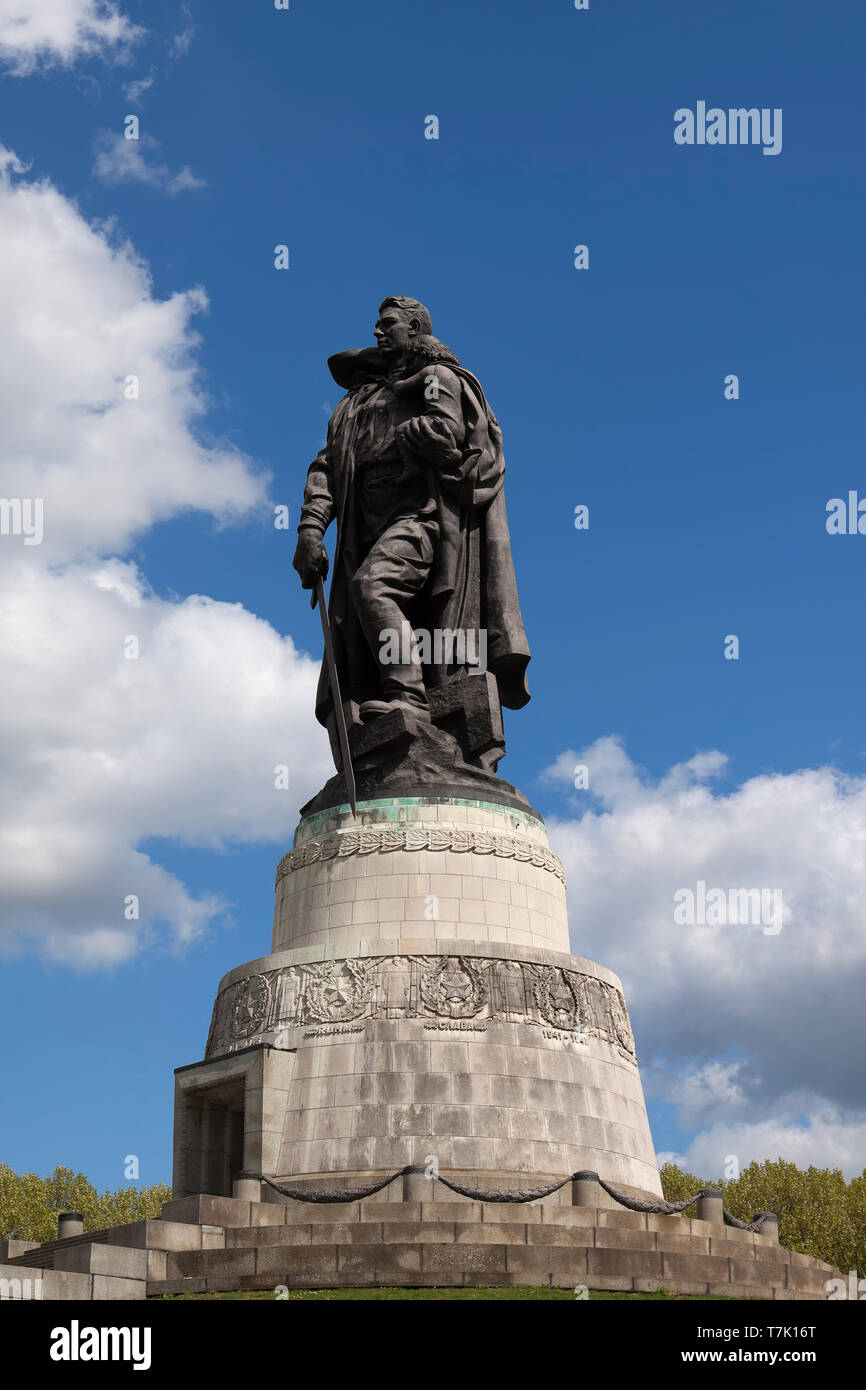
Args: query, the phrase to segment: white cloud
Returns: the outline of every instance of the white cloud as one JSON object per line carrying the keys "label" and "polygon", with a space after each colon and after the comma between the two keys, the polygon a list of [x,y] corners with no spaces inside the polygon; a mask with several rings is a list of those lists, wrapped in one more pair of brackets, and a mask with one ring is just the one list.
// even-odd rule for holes
{"label": "white cloud", "polygon": [[[9,944],[25,936],[44,953],[62,960],[108,965],[136,949],[154,933],[183,945],[200,933],[223,906],[214,895],[194,900],[181,882],[136,846],[154,836],[208,848],[259,840],[290,843],[299,805],[315,792],[330,773],[327,740],[311,715],[319,665],[242,607],[195,596],[173,603],[153,595],[134,566],[115,559],[100,566],[68,566],[60,572],[24,562],[7,572],[0,621],[5,677],[0,692],[0,748],[5,794],[0,826],[0,878],[4,886],[0,929]],[[124,920],[124,901],[130,893],[140,897],[141,923]],[[291,768],[289,790],[275,789],[275,767],[283,763]],[[130,636],[138,640],[139,658],[126,659]]]}
{"label": "white cloud", "polygon": [[206,181],[196,176],[188,166],[174,173],[163,163],[158,160],[159,142],[146,132],[137,139],[128,139],[122,134],[103,129],[97,135],[95,143],[94,173],[107,184],[140,183],[163,191],[173,196],[182,191],[199,189],[206,186]]}
{"label": "white cloud", "polygon": [[169,59],[177,60],[186,55],[190,48],[197,29],[192,19],[191,8],[185,0],[181,5],[181,13],[184,27],[171,37],[169,48]]}
{"label": "white cloud", "polygon": [[[727,1124],[748,1110],[748,1099],[742,1087],[741,1075],[742,1063],[728,1058],[685,1067],[676,1077],[675,1101],[680,1125],[686,1129],[694,1129],[706,1124],[713,1124],[723,1115]],[[645,1091],[650,1095],[670,1084],[670,1074],[659,1069],[660,1075],[646,1069],[644,1076]]]}
{"label": "white cloud", "polygon": [[[266,480],[238,450],[200,440],[195,432],[207,404],[197,367],[192,317],[206,306],[198,289],[155,300],[146,268],[129,245],[117,246],[107,230],[91,226],[50,183],[13,177],[22,167],[10,152],[0,152],[0,309],[4,324],[4,350],[0,357],[0,496],[44,498],[44,544],[26,547],[19,535],[0,535],[3,591],[0,625],[5,677],[0,685],[0,880],[3,884],[1,930],[4,950],[31,950],[84,967],[117,963],[154,939],[183,944],[198,935],[225,906],[214,892],[193,893],[160,863],[153,836],[208,848],[261,839],[288,844],[298,806],[330,775],[327,740],[311,714],[318,665],[245,608],[195,595],[174,603],[152,593],[142,575],[120,556],[148,527],[196,508],[221,522],[266,515]],[[124,400],[123,383],[128,373],[140,375],[140,399]],[[124,920],[124,900],[133,893],[140,898],[140,921]],[[290,790],[274,789],[275,765],[290,767]],[[133,634],[141,644],[138,660],[125,660],[124,639]]]}
{"label": "white cloud", "polygon": [[[195,358],[198,341],[191,322],[208,307],[201,288],[179,292],[164,301],[153,297],[147,269],[129,245],[116,245],[108,230],[92,226],[50,183],[15,179],[13,156],[0,150],[0,313],[4,326],[4,349],[0,371],[0,414],[4,423],[2,441],[3,496],[43,498],[45,543],[30,550],[44,561],[58,562],[84,554],[119,553],[155,523],[190,509],[207,509],[222,523],[254,513],[266,505],[266,479],[231,445],[201,443],[193,429],[208,406]],[[126,399],[128,377],[138,377],[139,399]],[[13,551],[13,541],[8,537],[0,548],[0,559]]]}
{"label": "white cloud", "polygon": [[828,1104],[820,1096],[800,1094],[783,1100],[771,1116],[744,1122],[711,1126],[697,1133],[683,1152],[664,1152],[657,1156],[660,1164],[666,1161],[677,1163],[681,1168],[709,1181],[724,1177],[729,1159],[735,1157],[739,1172],[753,1161],[784,1159],[800,1167],[839,1168],[847,1178],[861,1175],[866,1165],[866,1116],[862,1111],[848,1112]]}
{"label": "white cloud", "polygon": [[[866,1050],[866,921],[866,778],[849,777],[830,767],[753,777],[723,795],[710,785],[728,761],[717,751],[702,753],[653,780],[632,763],[619,740],[605,737],[584,751],[566,751],[546,773],[546,780],[569,785],[576,762],[589,768],[589,791],[571,794],[569,804],[587,807],[580,819],[548,820],[551,841],[568,873],[572,950],[608,965],[622,976],[632,1012],[648,1091],[672,1104],[682,1103],[685,1124],[711,1124],[723,1108],[727,1134],[732,1124],[770,1141],[761,1128],[797,1092],[815,1097],[825,1110],[863,1108],[862,1058]],[[699,882],[722,889],[782,889],[783,930],[770,936],[759,926],[680,926],[674,921],[674,893]],[[801,1148],[828,1143],[831,1128],[824,1124],[817,1139],[802,1138]],[[735,1139],[728,1139],[723,1152],[737,1152]]]}
{"label": "white cloud", "polygon": [[138,104],[145,93],[149,91],[154,84],[156,79],[155,69],[151,69],[149,73],[138,79],[133,80],[124,87],[124,94],[131,103]]}
{"label": "white cloud", "polygon": [[122,62],[127,58],[131,47],[142,37],[145,31],[133,23],[110,0],[0,0],[0,64],[14,76],[28,76],[37,69],[59,64],[68,65],[79,59],[96,56]]}
{"label": "white cloud", "polygon": [[[182,28],[167,40],[167,69],[169,70],[189,52],[197,30],[190,7],[187,3],[182,3],[181,8]],[[157,69],[153,66],[146,75],[129,83],[124,89],[125,94],[132,103],[138,104],[143,96],[152,88],[157,78]]]}

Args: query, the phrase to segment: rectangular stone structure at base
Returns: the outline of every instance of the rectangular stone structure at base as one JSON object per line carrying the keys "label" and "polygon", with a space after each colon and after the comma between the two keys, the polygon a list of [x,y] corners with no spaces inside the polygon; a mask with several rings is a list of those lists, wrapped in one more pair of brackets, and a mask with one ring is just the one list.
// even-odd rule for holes
{"label": "rectangular stone structure at base", "polygon": [[261,1044],[245,1051],[180,1068],[175,1073],[175,1121],[173,1195],[177,1198],[204,1192],[231,1198],[235,1176],[242,1171],[271,1174],[276,1169],[282,1137],[283,1118],[288,1105],[295,1058],[293,1052]]}

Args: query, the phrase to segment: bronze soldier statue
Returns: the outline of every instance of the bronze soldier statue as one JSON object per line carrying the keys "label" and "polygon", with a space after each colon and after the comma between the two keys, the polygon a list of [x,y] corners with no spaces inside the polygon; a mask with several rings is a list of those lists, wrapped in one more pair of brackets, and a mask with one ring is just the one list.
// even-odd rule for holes
{"label": "bronze soldier statue", "polygon": [[[305,589],[329,572],[323,536],[333,519],[338,523],[328,612],[341,692],[349,725],[367,724],[399,709],[424,724],[448,703],[450,684],[472,676],[471,692],[479,690],[465,653],[484,651],[499,703],[517,709],[530,699],[524,675],[530,654],[519,606],[505,506],[502,434],[479,382],[432,333],[431,316],[423,304],[404,296],[384,299],[374,331],[377,346],[344,351],[328,359],[331,374],[346,391],[330,419],[326,444],[308,470],[294,563]],[[316,705],[317,717],[334,735],[330,685],[323,665]],[[459,634],[463,642],[430,643],[422,652],[416,635]],[[396,660],[385,639],[388,633],[405,634]]]}

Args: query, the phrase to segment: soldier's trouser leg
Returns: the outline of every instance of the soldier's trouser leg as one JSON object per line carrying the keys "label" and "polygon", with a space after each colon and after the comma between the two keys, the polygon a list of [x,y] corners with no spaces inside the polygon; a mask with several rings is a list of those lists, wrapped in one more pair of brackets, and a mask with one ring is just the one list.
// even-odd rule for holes
{"label": "soldier's trouser leg", "polygon": [[[426,713],[428,704],[415,636],[406,618],[406,607],[421,590],[429,577],[434,555],[434,538],[438,533],[437,521],[409,517],[394,521],[376,542],[353,577],[351,588],[354,605],[369,647],[380,666],[383,694],[385,701],[401,700]],[[396,652],[391,633],[398,639]]]}

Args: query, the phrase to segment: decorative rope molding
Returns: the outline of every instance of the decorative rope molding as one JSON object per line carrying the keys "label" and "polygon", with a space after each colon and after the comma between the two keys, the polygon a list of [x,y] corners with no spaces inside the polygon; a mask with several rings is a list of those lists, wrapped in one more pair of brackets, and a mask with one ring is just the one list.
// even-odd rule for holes
{"label": "decorative rope molding", "polygon": [[[701,1197],[722,1197],[718,1190],[706,1188],[679,1202],[651,1201],[631,1197],[614,1189],[593,1172],[582,1170],[546,1187],[527,1189],[481,1189],[458,1183],[437,1174],[435,1180],[451,1191],[475,1201],[505,1203],[528,1203],[551,1195],[571,1182],[582,1180],[594,1181],[618,1204],[630,1210],[648,1214],[671,1215],[680,1214]],[[281,1195],[306,1203],[348,1203],[364,1199],[381,1191],[399,1178],[407,1176],[430,1176],[422,1165],[407,1165],[389,1176],[360,1187],[323,1189],[302,1188],[276,1183],[266,1176],[247,1172],[237,1173],[237,1178],[263,1182]],[[767,1221],[777,1221],[773,1212],[760,1212],[751,1223],[743,1222],[723,1208],[724,1224],[759,1234]]]}
{"label": "decorative rope molding", "polygon": [[[301,1188],[278,1184],[263,1175],[241,1172],[236,1177],[262,1181],[280,1194],[302,1202],[313,1203],[346,1203],[364,1199],[382,1190],[399,1178],[412,1175],[426,1176],[426,1169],[419,1165],[408,1165],[389,1176],[362,1187],[350,1188],[319,1189]],[[570,1176],[548,1187],[515,1191],[500,1189],[491,1190],[470,1188],[437,1174],[436,1180],[450,1190],[475,1200],[501,1202],[529,1202],[552,1194],[572,1180]]]}
{"label": "decorative rope molding", "polygon": [[459,826],[445,827],[408,825],[404,826],[381,827],[340,832],[320,841],[312,841],[288,852],[279,862],[276,873],[276,887],[282,878],[303,867],[321,861],[358,854],[387,853],[397,851],[450,851],[458,853],[492,854],[497,857],[514,859],[547,870],[565,884],[564,868],[560,860],[553,852],[538,845],[526,837]]}
{"label": "decorative rope molding", "polygon": [[[659,1202],[647,1202],[618,1192],[607,1184],[596,1174],[582,1173],[574,1176],[594,1179],[605,1192],[621,1205],[629,1209],[650,1214],[672,1215],[679,1214],[702,1197],[721,1197],[722,1193],[716,1189],[704,1188],[692,1196],[677,1203]],[[758,1234],[767,1219],[777,1220],[775,1214],[770,1212],[759,1213],[751,1223],[744,1222],[734,1216],[723,1207],[724,1224]]]}

